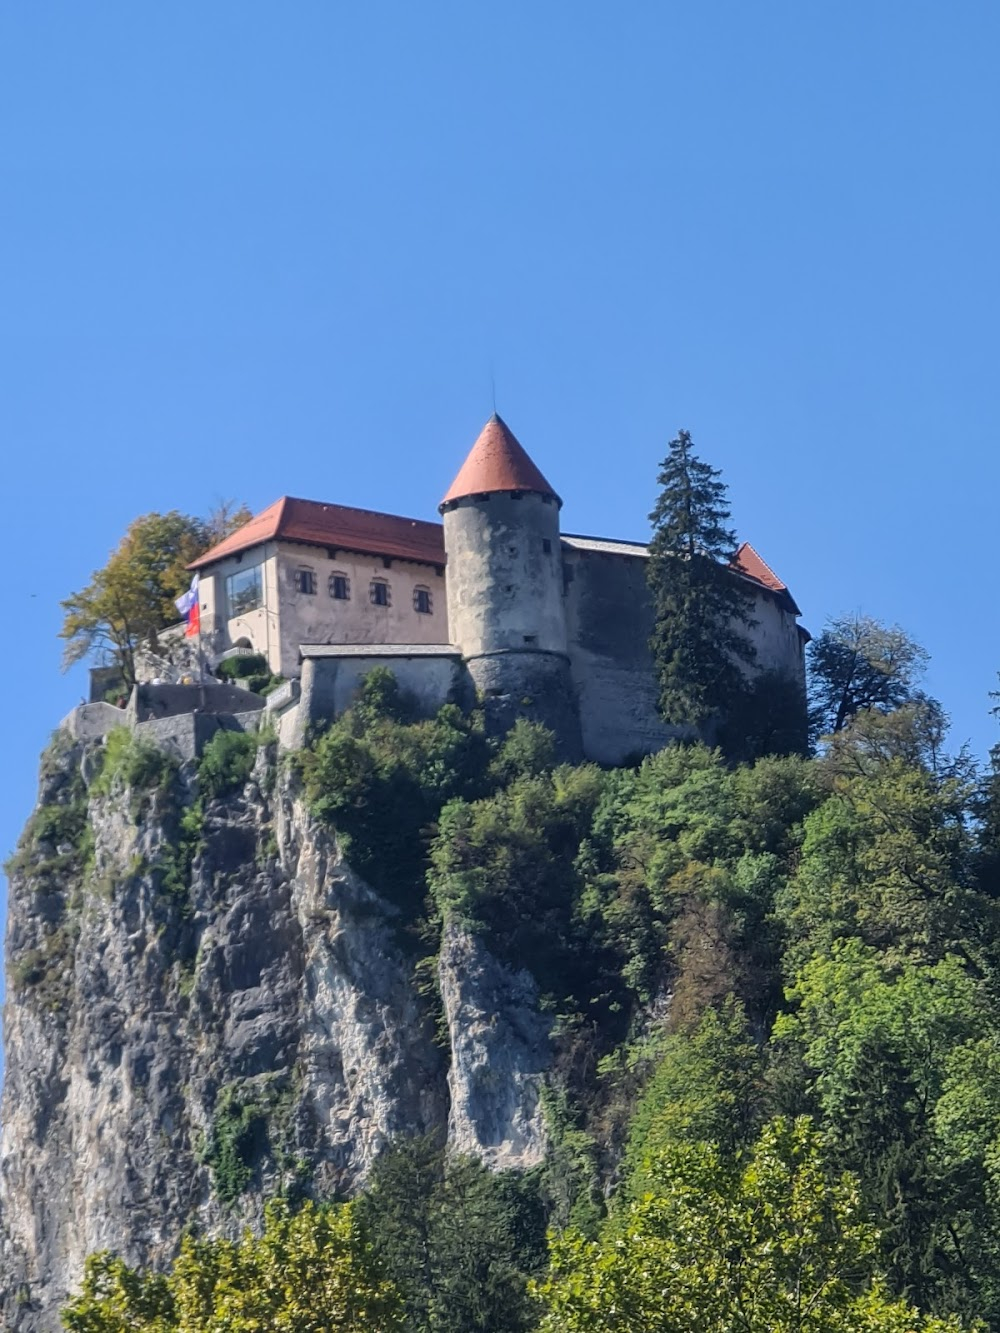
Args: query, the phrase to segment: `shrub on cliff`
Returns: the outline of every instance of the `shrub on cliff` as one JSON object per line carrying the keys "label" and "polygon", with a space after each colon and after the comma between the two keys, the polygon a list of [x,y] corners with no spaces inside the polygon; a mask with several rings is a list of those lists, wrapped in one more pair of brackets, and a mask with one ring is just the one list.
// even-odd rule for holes
{"label": "shrub on cliff", "polygon": [[453,705],[444,705],[433,719],[414,721],[389,672],[374,671],[366,678],[357,703],[295,759],[303,778],[307,803],[314,814],[334,826],[353,868],[376,888],[412,910],[422,903],[427,834],[445,802],[456,796],[482,791],[490,752],[476,721]]}

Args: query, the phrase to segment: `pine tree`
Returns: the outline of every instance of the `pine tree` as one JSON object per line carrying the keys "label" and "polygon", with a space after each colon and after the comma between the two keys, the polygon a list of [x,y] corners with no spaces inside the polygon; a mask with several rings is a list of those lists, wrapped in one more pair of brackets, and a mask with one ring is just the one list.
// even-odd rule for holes
{"label": "pine tree", "polygon": [[728,711],[745,690],[744,668],[755,662],[755,650],[747,632],[754,625],[752,592],[730,566],[737,548],[724,486],[718,470],[701,461],[693,452],[690,434],[683,429],[671,443],[658,475],[661,492],[650,517],[654,529],[647,575],[654,603],[655,624],[651,643],[658,680],[660,713],[668,723],[702,728]]}

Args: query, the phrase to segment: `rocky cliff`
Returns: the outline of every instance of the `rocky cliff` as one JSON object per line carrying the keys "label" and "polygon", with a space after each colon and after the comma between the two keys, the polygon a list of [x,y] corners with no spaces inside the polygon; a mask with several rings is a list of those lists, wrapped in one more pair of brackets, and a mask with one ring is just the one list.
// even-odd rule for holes
{"label": "rocky cliff", "polygon": [[79,744],[62,737],[43,760],[38,805],[11,866],[7,935],[6,1071],[0,1145],[0,1316],[5,1329],[55,1330],[60,1304],[78,1282],[87,1253],[111,1247],[133,1264],[161,1263],[171,1256],[185,1227],[230,1234],[259,1217],[264,1198],[278,1189],[331,1196],[356,1190],[383,1146],[395,1136],[439,1130],[458,1151],[475,1153],[494,1167],[534,1165],[546,1152],[539,1095],[550,1058],[547,1022],[537,1009],[535,983],[493,959],[483,939],[450,926],[434,962],[416,966],[422,951],[401,927],[399,911],[352,872],[333,833],[312,818],[298,795],[296,778],[268,747],[260,748],[250,778],[216,799],[199,798],[193,766],[159,772],[125,767],[112,782],[101,768],[100,742]]}

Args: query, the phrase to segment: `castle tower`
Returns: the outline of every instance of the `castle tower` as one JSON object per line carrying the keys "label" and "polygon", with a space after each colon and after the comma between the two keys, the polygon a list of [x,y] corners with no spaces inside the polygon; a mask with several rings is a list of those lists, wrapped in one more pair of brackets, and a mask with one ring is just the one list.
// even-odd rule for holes
{"label": "castle tower", "polygon": [[559,523],[560,499],[503,420],[495,413],[479,436],[441,504],[447,560],[447,593],[450,639],[460,648],[493,726],[506,729],[519,714],[533,717],[554,729],[567,756],[579,751],[579,721],[570,680]]}

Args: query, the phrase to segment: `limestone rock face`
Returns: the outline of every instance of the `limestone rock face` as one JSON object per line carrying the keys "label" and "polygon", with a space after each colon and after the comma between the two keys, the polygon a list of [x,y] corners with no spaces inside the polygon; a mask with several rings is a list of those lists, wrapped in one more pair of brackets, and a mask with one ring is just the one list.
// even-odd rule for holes
{"label": "limestone rock face", "polygon": [[[114,1249],[130,1263],[164,1265],[173,1257],[185,1226],[230,1236],[260,1220],[264,1199],[281,1187],[328,1197],[358,1189],[379,1152],[395,1136],[446,1130],[456,1151],[476,1153],[493,1167],[531,1166],[545,1151],[539,1095],[548,1057],[547,1031],[530,978],[500,966],[480,938],[449,928],[439,963],[447,1043],[435,1038],[433,1005],[414,981],[414,950],[401,935],[397,910],[353,874],[331,832],[312,818],[296,794],[296,782],[264,749],[245,788],[205,805],[200,829],[189,825],[194,777],[182,769],[181,792],[88,791],[97,742],[63,743],[44,762],[39,805],[61,817],[38,821],[11,868],[6,945],[8,996],[4,1018],[6,1069],[0,1126],[0,1327],[28,1333],[59,1328],[58,1308],[79,1283],[85,1258],[92,1250]],[[235,1176],[215,1150],[225,1120],[239,1127],[243,1175]],[[66,826],[92,832],[64,842]]]}
{"label": "limestone rock face", "polygon": [[547,1143],[541,1112],[540,1097],[550,1060],[549,1021],[537,1011],[537,986],[528,972],[511,970],[491,955],[481,937],[449,925],[445,933],[439,964],[440,987],[450,1040],[451,1060],[448,1075],[450,1104],[447,1135],[456,1152],[477,1156],[494,1169],[529,1169],[544,1160]]}

